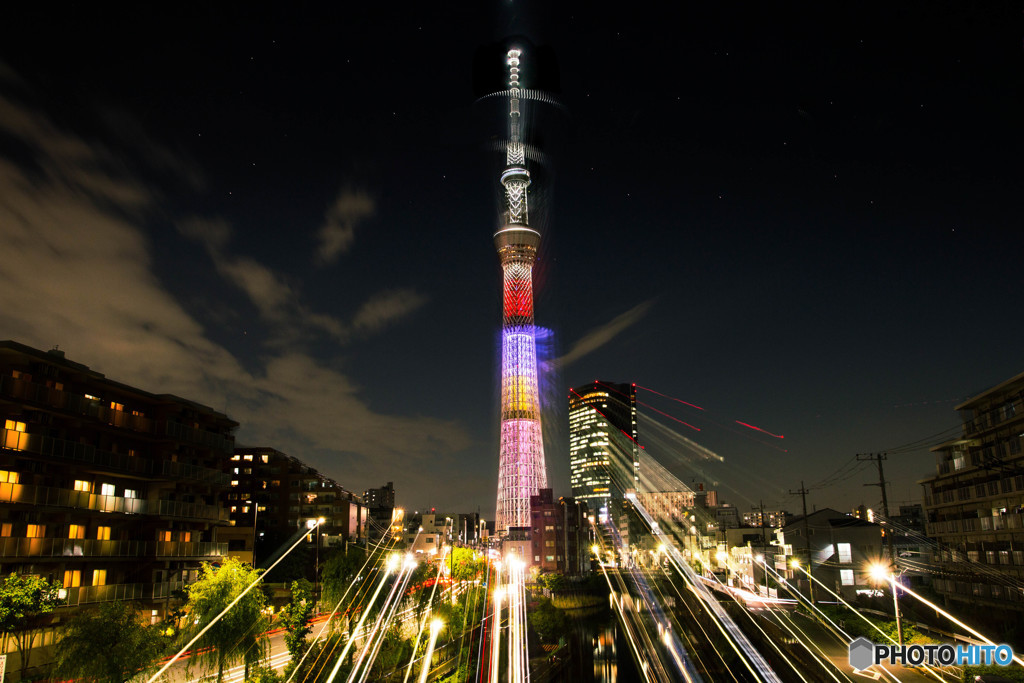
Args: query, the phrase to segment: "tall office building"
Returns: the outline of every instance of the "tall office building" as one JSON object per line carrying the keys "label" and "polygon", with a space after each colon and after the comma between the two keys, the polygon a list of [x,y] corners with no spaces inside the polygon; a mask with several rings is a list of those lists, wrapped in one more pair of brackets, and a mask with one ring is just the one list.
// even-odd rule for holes
{"label": "tall office building", "polygon": [[608,501],[613,498],[621,499],[628,489],[636,489],[639,476],[639,451],[635,385],[596,381],[590,384],[570,389],[569,398],[570,480],[574,499],[585,501],[591,511],[607,510]]}
{"label": "tall office building", "polygon": [[520,127],[520,102],[519,65],[520,50],[508,51],[509,79],[509,115],[510,135],[506,148],[506,165],[501,177],[505,198],[504,222],[493,237],[503,272],[503,312],[501,392],[501,421],[496,521],[497,534],[504,535],[509,527],[524,527],[530,525],[530,498],[547,486],[540,413],[537,358],[534,320],[532,272],[540,242],[540,233],[529,226],[527,189],[531,182]]}

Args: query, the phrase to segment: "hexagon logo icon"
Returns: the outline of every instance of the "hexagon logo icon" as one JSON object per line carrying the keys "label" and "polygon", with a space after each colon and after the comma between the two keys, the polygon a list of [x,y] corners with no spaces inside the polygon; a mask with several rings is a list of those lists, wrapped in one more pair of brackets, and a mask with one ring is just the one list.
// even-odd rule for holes
{"label": "hexagon logo icon", "polygon": [[856,670],[865,670],[874,664],[874,644],[870,641],[863,637],[859,637],[849,644],[849,664]]}

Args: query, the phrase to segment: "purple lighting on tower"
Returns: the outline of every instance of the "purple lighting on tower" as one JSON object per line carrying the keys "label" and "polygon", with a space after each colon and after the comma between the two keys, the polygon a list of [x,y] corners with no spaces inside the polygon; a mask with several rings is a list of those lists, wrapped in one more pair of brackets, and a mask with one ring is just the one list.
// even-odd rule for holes
{"label": "purple lighting on tower", "polygon": [[529,499],[547,485],[540,414],[536,341],[534,328],[532,271],[540,241],[540,233],[528,226],[528,187],[531,181],[525,162],[525,151],[520,135],[519,50],[508,51],[510,74],[510,137],[506,150],[506,166],[500,178],[505,191],[504,224],[493,236],[503,271],[503,298],[501,430],[496,528],[497,534],[505,534],[510,526],[529,526]]}

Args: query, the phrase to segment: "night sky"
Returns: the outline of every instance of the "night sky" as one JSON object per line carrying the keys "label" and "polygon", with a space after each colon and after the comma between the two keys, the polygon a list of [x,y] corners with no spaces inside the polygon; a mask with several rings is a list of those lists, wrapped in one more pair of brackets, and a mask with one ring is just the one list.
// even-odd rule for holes
{"label": "night sky", "polygon": [[661,438],[648,449],[686,481],[707,480],[742,510],[759,501],[798,512],[800,481],[812,488],[808,504],[844,508],[880,500],[873,467],[851,465],[854,454],[889,450],[890,502],[921,498],[916,481],[935,472],[928,446],[958,432],[957,403],[1024,370],[1021,311],[1023,62],[1020,9],[1013,3],[754,3],[575,5],[543,9],[506,3],[336,3],[331,9],[289,8],[263,14],[244,5],[106,12],[99,4],[7,8],[0,38],[0,336],[45,349],[58,345],[68,357],[123,382],[200,401],[239,420],[238,444],[275,447],[310,463],[356,492],[394,480],[400,505],[493,516],[497,475],[500,272],[491,237],[498,221],[506,103],[483,96],[502,87],[504,50],[512,43],[524,49],[524,86],[546,91],[523,114],[532,149],[531,222],[546,235],[537,269],[536,317],[544,336],[547,460],[555,495],[568,495],[566,390],[597,378],[636,384],[702,407],[702,411],[641,390],[641,441],[653,418],[726,459],[711,470]]}

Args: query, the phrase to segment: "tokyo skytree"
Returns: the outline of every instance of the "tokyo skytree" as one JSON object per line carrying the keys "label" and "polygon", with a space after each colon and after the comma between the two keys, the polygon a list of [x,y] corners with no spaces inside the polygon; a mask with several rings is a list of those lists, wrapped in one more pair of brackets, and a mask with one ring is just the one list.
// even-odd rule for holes
{"label": "tokyo skytree", "polygon": [[496,533],[504,536],[510,527],[529,527],[530,497],[548,485],[544,458],[538,383],[538,370],[534,322],[532,274],[541,236],[538,231],[529,227],[528,208],[528,188],[531,182],[521,133],[520,96],[526,94],[520,89],[519,78],[520,50],[512,49],[507,52],[509,72],[509,138],[506,148],[506,164],[500,180],[504,188],[504,220],[494,239],[503,273],[503,302],[500,453],[497,498]]}

